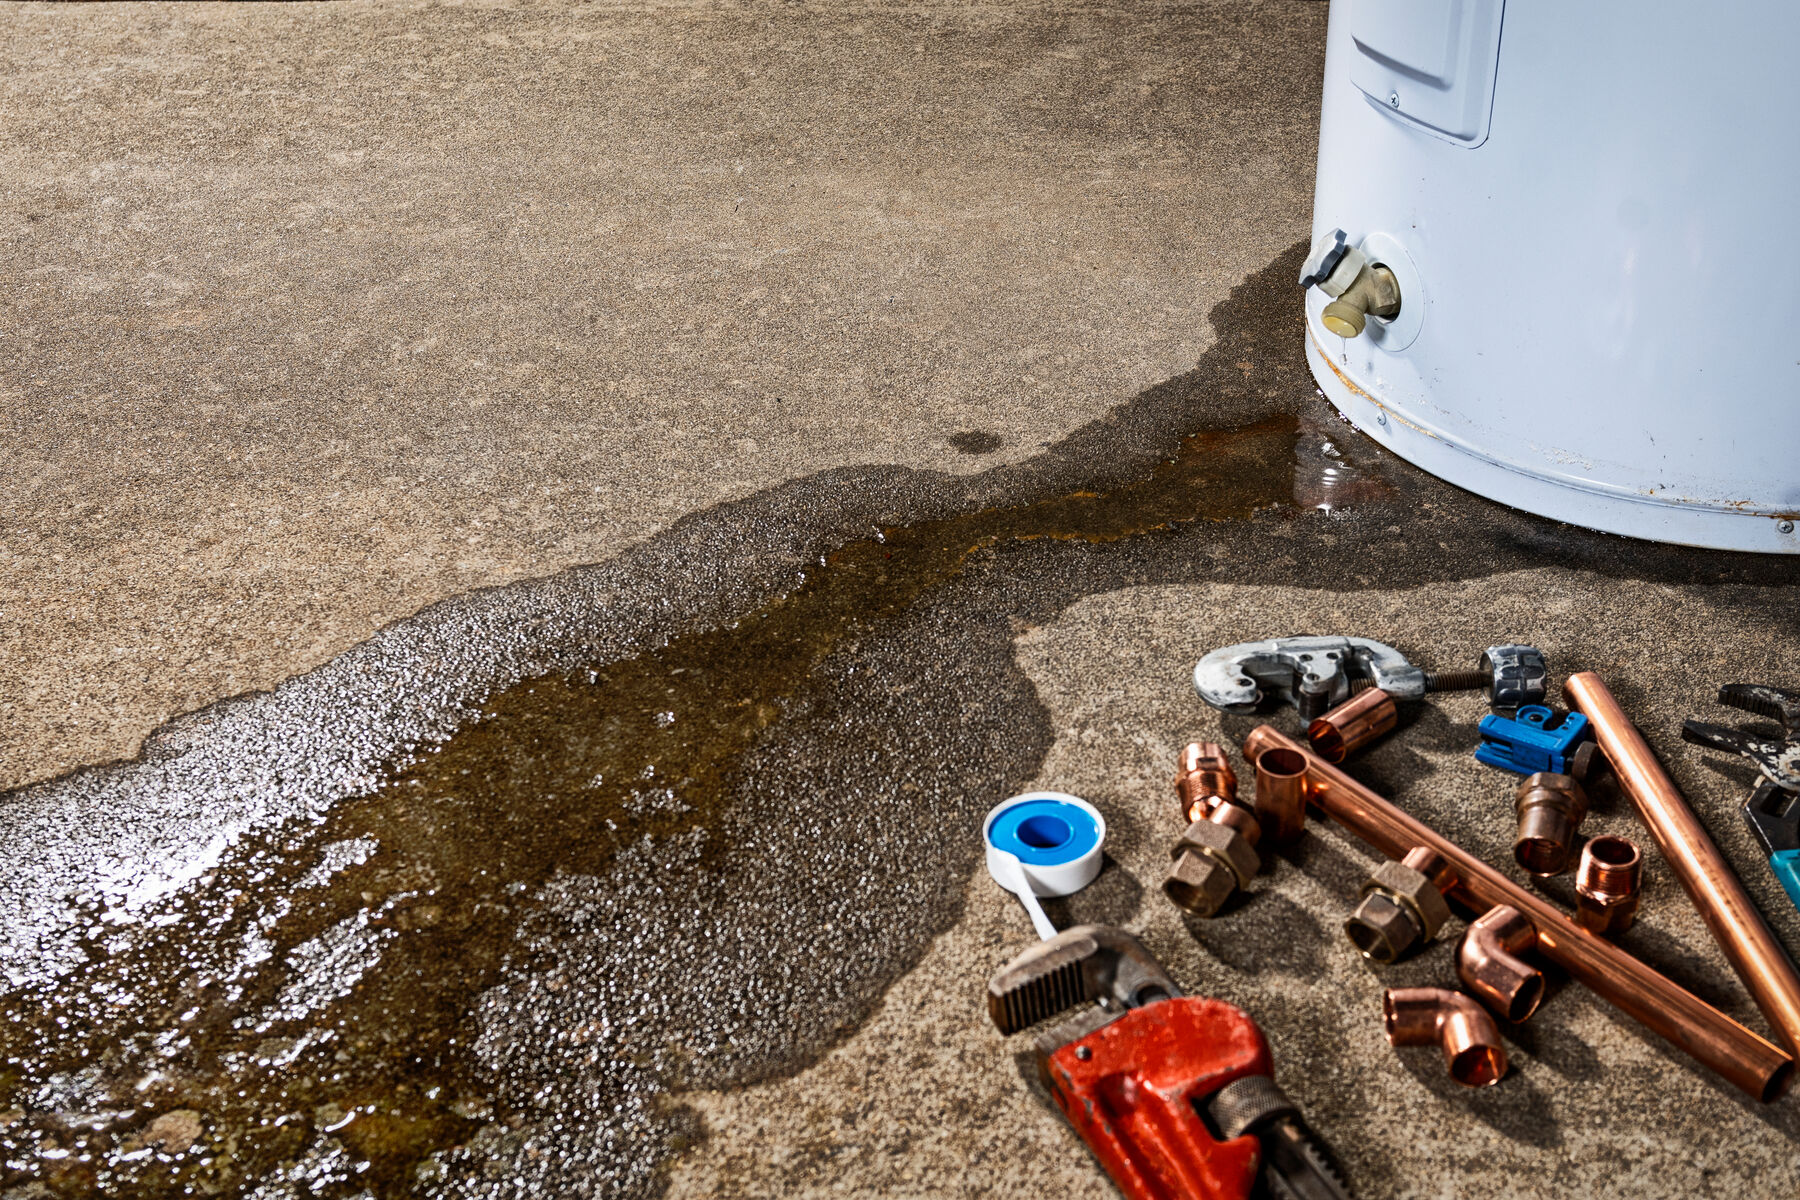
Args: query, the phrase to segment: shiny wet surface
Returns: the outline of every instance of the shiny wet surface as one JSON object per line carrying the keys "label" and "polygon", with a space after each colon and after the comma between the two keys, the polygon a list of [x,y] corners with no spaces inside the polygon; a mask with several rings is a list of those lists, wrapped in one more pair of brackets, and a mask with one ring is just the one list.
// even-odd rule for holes
{"label": "shiny wet surface", "polygon": [[[1010,641],[1084,596],[1144,583],[1224,579],[1352,588],[1471,577],[1556,556],[1598,571],[1656,579],[1792,582],[1789,564],[1642,546],[1512,515],[1425,478],[1366,443],[1316,398],[1303,366],[1291,251],[1213,313],[1220,340],[1195,370],[1045,455],[1051,467],[952,486],[934,476],[885,479],[866,537],[803,536],[730,574],[728,547],[830,526],[860,498],[803,480],[776,512],[740,505],[686,521],[668,540],[699,549],[686,563],[644,559],[635,587],[535,583],[481,594],[383,632],[399,648],[391,667],[341,671],[323,693],[187,721],[141,764],[113,767],[13,794],[0,833],[18,855],[30,814],[87,814],[91,862],[5,883],[14,930],[0,1103],[6,1185],[38,1184],[52,1195],[648,1195],[664,1162],[698,1132],[669,1094],[763,1079],[798,1068],[854,1025],[956,913],[955,886],[975,863],[978,814],[1033,776],[1049,734]],[[120,848],[142,832],[92,797],[159,793],[157,835]],[[287,766],[324,758],[351,764],[325,785]],[[213,786],[230,776],[230,821],[212,819]],[[30,889],[30,879],[67,881],[68,895]],[[334,695],[363,705],[348,725]],[[360,759],[341,750],[379,730]]]}

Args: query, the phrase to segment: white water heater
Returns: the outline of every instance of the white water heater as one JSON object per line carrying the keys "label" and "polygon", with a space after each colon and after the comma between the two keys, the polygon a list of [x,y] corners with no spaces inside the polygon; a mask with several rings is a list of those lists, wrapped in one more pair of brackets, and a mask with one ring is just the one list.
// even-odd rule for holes
{"label": "white water heater", "polygon": [[1570,3],[1553,0],[1334,0],[1330,16],[1306,313],[1308,363],[1324,394],[1355,424],[1398,455],[1455,484],[1514,507],[1583,526],[1653,540],[1762,552],[1800,553],[1800,287],[1800,69],[1800,7],[1789,0],[1747,0],[1719,6]]}

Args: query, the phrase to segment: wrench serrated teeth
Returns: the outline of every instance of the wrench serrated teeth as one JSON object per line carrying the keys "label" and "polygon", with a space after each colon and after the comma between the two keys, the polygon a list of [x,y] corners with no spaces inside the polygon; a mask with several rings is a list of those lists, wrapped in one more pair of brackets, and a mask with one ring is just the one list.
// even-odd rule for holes
{"label": "wrench serrated teeth", "polygon": [[1058,1014],[1090,998],[1085,993],[1084,973],[1080,961],[1062,963],[1042,975],[1022,980],[1013,986],[994,994],[991,1000],[999,1005],[995,1011],[996,1024],[1004,1035],[1010,1035]]}

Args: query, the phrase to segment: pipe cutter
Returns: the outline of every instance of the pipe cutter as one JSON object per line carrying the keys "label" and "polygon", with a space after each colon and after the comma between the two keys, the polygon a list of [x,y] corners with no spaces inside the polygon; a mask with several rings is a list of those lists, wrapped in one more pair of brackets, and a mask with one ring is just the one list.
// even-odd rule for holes
{"label": "pipe cutter", "polygon": [[1040,1077],[1060,1108],[1128,1200],[1349,1200],[1350,1195],[1322,1144],[1273,1080],[1269,1051],[1260,1030],[1243,1011],[1216,999],[1183,996],[1154,957],[1132,935],[1114,927],[1087,925],[1070,929],[1025,951],[991,978],[987,992],[990,1017],[1003,1034],[1012,1034],[1076,1006],[1090,1005],[1036,1039]]}

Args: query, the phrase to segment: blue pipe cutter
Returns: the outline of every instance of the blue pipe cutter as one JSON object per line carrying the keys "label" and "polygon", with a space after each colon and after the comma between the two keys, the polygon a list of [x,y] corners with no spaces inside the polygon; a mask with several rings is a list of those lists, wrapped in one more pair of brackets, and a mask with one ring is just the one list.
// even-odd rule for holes
{"label": "blue pipe cutter", "polygon": [[1763,776],[1743,810],[1747,824],[1769,857],[1771,869],[1796,907],[1800,909],[1800,691],[1760,685],[1732,684],[1721,687],[1716,702],[1777,721],[1783,730],[1780,739],[1764,737],[1739,729],[1692,720],[1683,723],[1682,738],[1690,743],[1739,754],[1756,764]]}
{"label": "blue pipe cutter", "polygon": [[1592,768],[1595,749],[1593,732],[1586,717],[1579,713],[1561,713],[1542,705],[1522,705],[1512,719],[1494,714],[1482,718],[1478,726],[1481,742],[1474,755],[1479,762],[1523,775],[1547,772],[1569,775],[1585,782]]}

